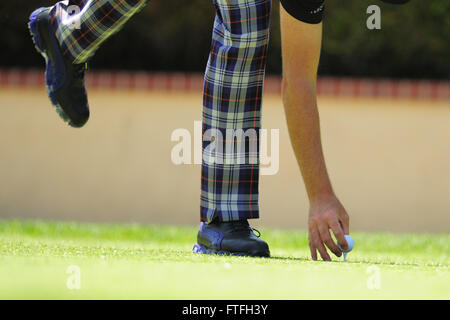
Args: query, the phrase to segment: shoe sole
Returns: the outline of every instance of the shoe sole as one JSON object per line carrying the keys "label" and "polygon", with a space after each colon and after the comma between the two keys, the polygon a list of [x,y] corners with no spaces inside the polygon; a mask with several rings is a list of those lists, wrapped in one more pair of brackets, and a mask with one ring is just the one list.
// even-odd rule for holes
{"label": "shoe sole", "polygon": [[[40,13],[49,9],[45,7],[41,7],[33,11],[30,16],[28,26],[29,30],[34,46],[38,53],[44,57],[47,66],[49,61],[47,51],[43,43],[44,40],[41,37],[39,29],[39,24],[38,17]],[[72,127],[79,127],[74,124],[68,115],[58,103],[53,95],[52,88],[48,85],[47,80],[47,67],[45,73],[46,79],[46,86],[49,98],[57,113],[62,120]]]}
{"label": "shoe sole", "polygon": [[229,256],[240,256],[261,257],[268,257],[271,255],[266,253],[262,254],[253,254],[246,252],[233,252],[229,251],[219,250],[210,249],[204,246],[197,243],[196,243],[193,248],[193,253],[206,254],[224,255]]}

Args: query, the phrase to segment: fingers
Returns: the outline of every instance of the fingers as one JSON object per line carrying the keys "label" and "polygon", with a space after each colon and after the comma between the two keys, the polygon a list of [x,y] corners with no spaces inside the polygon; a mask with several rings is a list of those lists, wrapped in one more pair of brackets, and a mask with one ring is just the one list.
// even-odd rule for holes
{"label": "fingers", "polygon": [[349,233],[349,218],[348,214],[344,212],[344,213],[340,218],[340,223],[344,232],[344,234],[348,235]]}
{"label": "fingers", "polygon": [[[311,204],[308,228],[309,230],[309,244],[311,252],[311,256],[316,260],[318,250],[323,260],[331,260],[327,250],[327,248],[333,252],[336,256],[340,257],[343,251],[348,250],[348,244],[346,240],[345,235],[349,234],[349,217],[345,209],[336,198],[322,201],[318,201]],[[332,235],[333,233],[337,241],[333,239]],[[332,233],[329,232],[331,228]]]}
{"label": "fingers", "polygon": [[[331,261],[331,259],[323,243],[316,225],[315,227],[311,228],[310,232],[310,240],[312,244],[313,247],[311,251],[313,251],[318,250],[323,260],[327,261]],[[317,260],[317,255],[316,258]]]}
{"label": "fingers", "polygon": [[312,259],[315,261],[317,260],[317,252],[314,245],[313,244],[310,238],[309,243],[309,245]]}
{"label": "fingers", "polygon": [[341,248],[345,250],[348,248],[348,245],[344,235],[346,234],[337,219],[332,219],[329,224],[336,239]]}
{"label": "fingers", "polygon": [[340,257],[342,253],[341,251],[332,238],[329,231],[329,225],[325,223],[321,223],[318,227],[322,243],[325,243],[328,248],[337,256]]}

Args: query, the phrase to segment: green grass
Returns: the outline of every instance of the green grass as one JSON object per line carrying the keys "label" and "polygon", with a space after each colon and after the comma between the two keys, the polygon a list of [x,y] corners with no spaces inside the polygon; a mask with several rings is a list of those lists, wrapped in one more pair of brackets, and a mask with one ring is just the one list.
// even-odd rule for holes
{"label": "green grass", "polygon": [[[192,254],[191,250],[196,236],[197,227],[160,226],[131,224],[127,225],[7,220],[0,221],[0,299],[86,299],[98,298],[141,299],[378,299],[450,299],[450,235],[367,233],[352,233],[356,244],[347,261],[337,258],[330,262],[315,262],[310,259],[306,231],[294,231],[261,230],[264,239],[269,242],[272,255],[270,259],[200,255]],[[66,283],[71,275],[66,272],[68,267],[74,265],[80,268],[81,286],[79,290],[69,290]],[[375,276],[379,272],[379,288],[372,288],[368,285]]]}

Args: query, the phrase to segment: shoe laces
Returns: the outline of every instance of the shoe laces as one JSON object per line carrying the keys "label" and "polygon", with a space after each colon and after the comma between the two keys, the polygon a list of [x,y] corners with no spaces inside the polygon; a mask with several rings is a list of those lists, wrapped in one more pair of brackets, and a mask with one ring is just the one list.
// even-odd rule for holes
{"label": "shoe laces", "polygon": [[250,226],[246,220],[244,223],[241,221],[231,221],[233,222],[229,222],[233,228],[233,230],[238,231],[238,232],[241,231],[245,232],[246,231],[250,231],[252,232],[259,238],[261,235],[260,231]]}
{"label": "shoe laces", "polygon": [[260,231],[254,228],[250,227],[250,228],[255,235],[256,237],[260,238],[261,234]]}

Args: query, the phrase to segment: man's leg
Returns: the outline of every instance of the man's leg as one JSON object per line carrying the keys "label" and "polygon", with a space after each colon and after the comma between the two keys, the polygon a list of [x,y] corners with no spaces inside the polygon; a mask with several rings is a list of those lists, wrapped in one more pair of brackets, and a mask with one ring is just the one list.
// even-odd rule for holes
{"label": "man's leg", "polygon": [[[50,15],[52,18],[52,25],[64,55],[70,59],[74,64],[84,63],[91,57],[104,41],[114,34],[117,33],[132,16],[140,11],[147,4],[148,0],[70,0],[57,3],[50,11]],[[75,19],[72,25],[69,23],[74,19],[74,15],[68,17],[68,11],[74,12],[70,8],[79,8],[78,16],[80,20]]]}
{"label": "man's leg", "polygon": [[[201,205],[200,210],[202,223],[197,242],[210,252],[226,252],[268,256],[268,245],[254,236],[247,222],[251,218],[258,218],[259,138],[263,84],[269,34],[271,0],[214,0],[217,13],[214,25],[212,45],[205,74],[203,108],[203,158],[201,178]],[[223,142],[229,143],[229,129],[242,133],[251,139],[243,144],[246,145],[245,154],[230,154]],[[210,228],[222,235],[214,242],[207,234]],[[216,146],[212,162],[209,151],[213,140]],[[231,233],[234,241],[227,242]],[[223,150],[217,149],[218,144],[223,145]],[[235,136],[231,138],[234,148]],[[239,159],[246,163],[237,163]],[[252,144],[257,147],[252,149]]]}
{"label": "man's leg", "polygon": [[60,116],[73,127],[81,127],[86,123],[89,117],[89,109],[84,82],[85,63],[108,37],[119,31],[126,21],[143,8],[148,0],[70,0],[59,2],[51,8],[40,8],[31,13],[29,26],[32,37],[38,51],[46,60],[46,82],[50,99]]}

